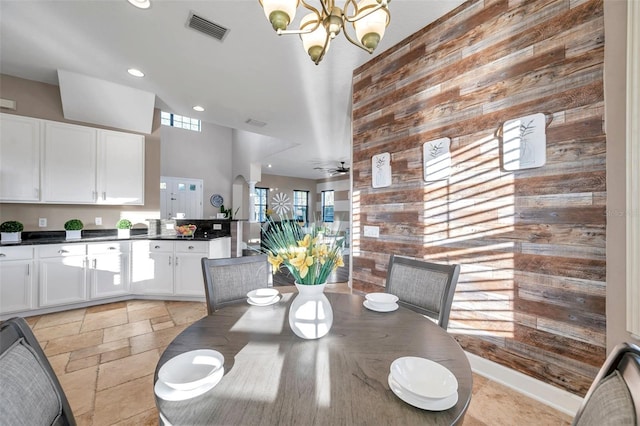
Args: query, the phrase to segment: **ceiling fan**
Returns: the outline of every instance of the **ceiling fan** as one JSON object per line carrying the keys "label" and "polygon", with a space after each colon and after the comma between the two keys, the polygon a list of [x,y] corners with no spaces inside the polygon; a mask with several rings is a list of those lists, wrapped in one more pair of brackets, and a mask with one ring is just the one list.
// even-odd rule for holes
{"label": "ceiling fan", "polygon": [[314,167],[315,170],[321,170],[326,172],[330,174],[330,176],[339,175],[343,175],[349,173],[350,169],[349,167],[345,166],[345,162],[341,161],[339,166],[331,168],[321,167]]}

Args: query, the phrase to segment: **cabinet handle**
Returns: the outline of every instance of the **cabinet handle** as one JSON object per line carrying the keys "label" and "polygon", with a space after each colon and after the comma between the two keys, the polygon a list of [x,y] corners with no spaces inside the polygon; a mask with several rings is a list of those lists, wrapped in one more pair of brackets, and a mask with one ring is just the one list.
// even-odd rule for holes
{"label": "cabinet handle", "polygon": [[155,249],[159,249],[161,247],[159,245],[155,245],[154,247]]}
{"label": "cabinet handle", "polygon": [[179,257],[176,257],[175,262],[175,266],[178,266],[179,262]]}
{"label": "cabinet handle", "polygon": [[93,262],[93,269],[97,269],[97,259],[94,258],[92,264]]}
{"label": "cabinet handle", "polygon": [[0,257],[6,257],[6,254],[4,253],[0,253]]}
{"label": "cabinet handle", "polygon": [[172,256],[169,256],[168,259],[169,260],[168,264],[171,265],[172,263]]}
{"label": "cabinet handle", "polygon": [[92,198],[93,200],[97,200],[97,193],[96,191],[92,191]]}
{"label": "cabinet handle", "polygon": [[109,247],[108,250],[116,250],[116,247]]}
{"label": "cabinet handle", "polygon": [[106,201],[106,191],[103,191],[102,196],[104,201]]}
{"label": "cabinet handle", "polygon": [[193,250],[194,248],[194,246],[188,246],[189,251],[190,250]]}
{"label": "cabinet handle", "polygon": [[27,264],[27,270],[26,275],[29,276],[30,276],[30,264]]}
{"label": "cabinet handle", "polygon": [[38,188],[34,188],[35,196],[37,198],[39,198],[39,190]]}
{"label": "cabinet handle", "polygon": [[68,251],[63,249],[62,249],[58,251],[58,254],[61,254],[68,253]]}

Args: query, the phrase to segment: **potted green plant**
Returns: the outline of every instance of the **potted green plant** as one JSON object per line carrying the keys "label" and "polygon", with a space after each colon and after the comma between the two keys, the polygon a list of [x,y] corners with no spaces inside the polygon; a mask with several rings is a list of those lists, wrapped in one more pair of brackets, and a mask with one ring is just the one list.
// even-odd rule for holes
{"label": "potted green plant", "polygon": [[130,238],[130,230],[132,226],[132,224],[130,220],[126,219],[123,218],[118,221],[116,225],[118,238]]}
{"label": "potted green plant", "polygon": [[21,241],[21,234],[24,228],[23,224],[18,221],[6,221],[0,224],[0,230],[1,236],[0,238],[2,243],[19,242]]}
{"label": "potted green plant", "polygon": [[65,222],[64,227],[66,234],[66,240],[77,239],[81,239],[81,231],[84,226],[82,221],[78,219],[72,219]]}

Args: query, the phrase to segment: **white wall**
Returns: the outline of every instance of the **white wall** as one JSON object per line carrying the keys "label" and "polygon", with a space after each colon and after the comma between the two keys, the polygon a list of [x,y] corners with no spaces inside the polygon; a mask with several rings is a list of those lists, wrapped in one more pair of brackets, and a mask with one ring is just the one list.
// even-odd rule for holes
{"label": "white wall", "polygon": [[212,194],[221,194],[226,202],[231,203],[232,189],[232,129],[209,123],[202,122],[202,131],[198,132],[166,126],[161,126],[161,175],[186,178],[195,178],[203,180],[203,203],[204,219],[215,215],[220,210],[211,206],[209,199]]}

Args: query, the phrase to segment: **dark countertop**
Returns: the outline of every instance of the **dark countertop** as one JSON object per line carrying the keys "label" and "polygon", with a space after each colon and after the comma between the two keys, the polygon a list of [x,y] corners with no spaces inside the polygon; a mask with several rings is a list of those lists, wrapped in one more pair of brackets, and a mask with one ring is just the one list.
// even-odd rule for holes
{"label": "dark countertop", "polygon": [[100,242],[115,241],[163,240],[180,241],[209,241],[213,239],[225,237],[230,235],[219,236],[215,234],[210,234],[206,236],[182,237],[175,235],[148,235],[146,229],[139,230],[131,229],[131,238],[117,238],[117,230],[83,230],[81,239],[75,239],[69,240],[65,239],[65,231],[22,232],[22,241],[18,242],[2,243],[1,247],[16,246],[41,245],[48,244]]}

